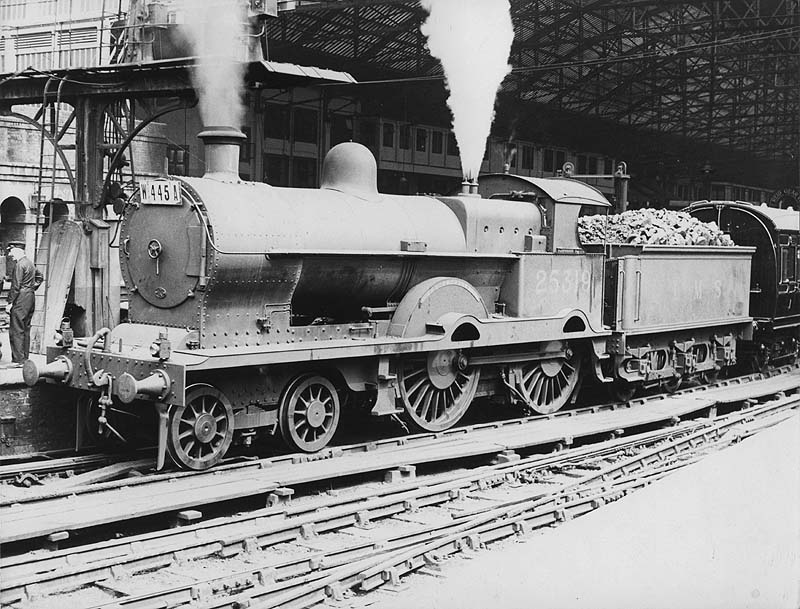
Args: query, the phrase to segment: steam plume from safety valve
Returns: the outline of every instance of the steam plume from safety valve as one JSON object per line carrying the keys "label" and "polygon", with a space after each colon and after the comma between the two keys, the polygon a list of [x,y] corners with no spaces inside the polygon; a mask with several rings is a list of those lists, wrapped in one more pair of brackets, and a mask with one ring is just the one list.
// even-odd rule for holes
{"label": "steam plume from safety valve", "polygon": [[245,4],[237,0],[185,0],[185,21],[180,30],[191,46],[193,54],[198,57],[198,63],[192,73],[193,84],[198,94],[201,116],[204,125],[228,125],[238,128],[245,113],[242,101],[244,65],[242,60],[247,32],[246,25]]}
{"label": "steam plume from safety valve", "polygon": [[510,70],[508,59],[514,35],[508,0],[421,0],[422,7],[430,14],[420,29],[427,39],[428,47],[432,55],[441,61],[449,93],[448,104],[453,116],[453,128],[459,147],[463,174],[466,181],[472,182],[477,179],[494,115],[496,94],[503,80]]}

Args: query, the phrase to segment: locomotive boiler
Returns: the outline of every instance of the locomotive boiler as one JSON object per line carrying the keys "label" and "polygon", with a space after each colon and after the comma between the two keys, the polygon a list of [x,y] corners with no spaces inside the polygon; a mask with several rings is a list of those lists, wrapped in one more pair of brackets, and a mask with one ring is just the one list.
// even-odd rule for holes
{"label": "locomotive boiler", "polygon": [[[131,321],[196,328],[199,346],[214,349],[248,347],[302,340],[291,327],[316,322],[353,322],[364,318],[364,310],[399,302],[410,287],[435,276],[455,276],[471,284],[485,302],[493,303],[510,268],[509,251],[523,250],[525,237],[539,233],[542,223],[538,209],[526,204],[503,203],[488,207],[478,198],[456,198],[443,203],[431,198],[381,195],[377,192],[375,159],[366,148],[352,143],[334,148],[325,160],[321,189],[276,188],[263,183],[241,182],[232,167],[238,167],[238,143],[224,130],[202,132],[213,169],[202,178],[184,178],[170,186],[176,195],[165,201],[170,185],[148,182],[151,192],[127,211],[121,225],[121,264],[126,282],[132,292]],[[468,242],[462,221],[471,225],[466,230],[489,229]]]}
{"label": "locomotive boiler", "polygon": [[[42,369],[27,361],[22,372],[30,385],[41,378],[76,388],[97,410],[99,423],[113,429],[110,414],[121,407],[139,409],[154,405],[159,421],[159,468],[167,453],[181,468],[204,469],[218,463],[234,440],[249,443],[257,433],[279,434],[294,449],[313,453],[327,445],[336,431],[342,406],[365,404],[373,415],[398,417],[413,429],[437,432],[456,425],[476,396],[500,395],[530,411],[550,414],[571,401],[585,373],[609,384],[651,384],[716,370],[735,362],[735,341],[750,327],[747,306],[750,250],[709,248],[701,252],[638,251],[610,258],[607,251],[586,252],[578,241],[576,225],[582,206],[609,207],[598,190],[575,180],[485,176],[453,197],[397,196],[378,193],[376,162],[369,151],[356,143],[339,144],[326,155],[319,189],[280,188],[242,181],[237,177],[239,131],[216,127],[201,134],[206,146],[207,173],[202,178],[178,177],[140,181],[139,194],[126,206],[120,229],[120,262],[131,297],[129,323],[101,330],[87,340],[48,348],[48,364]],[[657,295],[644,278],[664,274],[691,277],[693,281]],[[713,290],[697,293],[694,283],[712,282],[710,259],[725,265],[726,273]],[[699,313],[691,324],[676,312],[693,305]]]}

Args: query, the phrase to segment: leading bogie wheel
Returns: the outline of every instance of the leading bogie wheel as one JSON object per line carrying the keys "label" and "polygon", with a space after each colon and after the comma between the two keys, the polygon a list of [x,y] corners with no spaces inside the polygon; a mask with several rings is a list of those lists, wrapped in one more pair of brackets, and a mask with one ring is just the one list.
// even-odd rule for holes
{"label": "leading bogie wheel", "polygon": [[281,400],[278,415],[280,429],[283,439],[291,448],[310,453],[318,451],[327,446],[337,430],[340,414],[340,402],[337,390],[331,381],[321,375],[310,374],[299,377],[289,384]]}
{"label": "leading bogie wheel", "polygon": [[403,357],[398,364],[398,381],[404,412],[404,418],[418,430],[433,432],[443,431],[452,427],[464,416],[476,393],[480,374],[480,367],[470,366],[465,355],[460,350],[444,350],[423,354]]}
{"label": "leading bogie wheel", "polygon": [[173,407],[170,412],[167,439],[167,450],[170,456],[178,466],[185,469],[204,470],[216,465],[224,456],[232,442],[234,429],[234,418],[231,403],[223,393],[214,387],[206,384],[197,384],[187,388],[184,406]]}
{"label": "leading bogie wheel", "polygon": [[94,444],[115,445],[123,445],[129,442],[129,436],[135,435],[133,431],[142,426],[141,416],[135,412],[122,408],[116,401],[106,408],[105,415],[105,424],[101,424],[102,412],[99,402],[99,395],[81,395],[76,402],[79,412],[79,419],[84,437]]}

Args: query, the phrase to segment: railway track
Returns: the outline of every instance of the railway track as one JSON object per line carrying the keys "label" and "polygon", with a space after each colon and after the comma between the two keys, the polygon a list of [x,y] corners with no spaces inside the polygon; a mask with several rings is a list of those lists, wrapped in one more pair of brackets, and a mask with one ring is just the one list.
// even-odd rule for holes
{"label": "railway track", "polygon": [[[567,520],[599,507],[699,459],[705,452],[716,450],[793,415],[800,406],[800,396],[782,396],[763,404],[749,406],[746,410],[586,446],[567,449],[554,454],[525,457],[506,452],[493,464],[466,471],[446,473],[335,497],[317,497],[309,501],[135,537],[46,554],[4,559],[0,572],[4,606],[33,601],[37,607],[49,607],[47,594],[64,594],[71,588],[81,588],[81,606],[116,608],[165,606],[242,607],[255,603],[260,607],[307,607],[330,598],[341,599],[347,590],[368,591],[384,585],[396,586],[405,574],[419,570],[435,571],[444,557]],[[196,576],[203,570],[215,573],[214,578]],[[53,602],[68,602],[64,596],[50,597]],[[107,600],[91,602],[101,592]],[[202,568],[186,568],[200,563]]]}
{"label": "railway track", "polygon": [[[97,473],[97,470],[125,463],[130,465],[117,468],[121,473],[137,468],[152,467],[155,461],[151,458],[142,458],[153,449],[143,449],[130,453],[92,453],[80,454],[71,449],[6,457],[0,461],[0,482],[29,487],[54,482],[57,477],[72,478],[71,485],[75,486],[106,478],[113,473]],[[77,477],[85,472],[95,472],[94,476]]]}
{"label": "railway track", "polygon": [[[152,448],[142,448],[133,453],[119,453],[93,452],[91,448],[87,450],[62,449],[0,457],[0,483],[11,482],[28,487],[53,481],[48,478],[61,477],[75,478],[67,486],[74,487],[112,479],[113,474],[80,477],[74,475],[121,463],[131,462],[131,469],[138,468],[141,472],[155,466],[155,459],[141,458],[152,452]],[[622,402],[561,411],[552,415],[526,417],[525,421],[569,417],[626,407]],[[243,463],[241,458],[230,458],[214,471],[244,467],[260,467],[265,463],[276,464],[301,458],[297,454],[261,460],[254,464],[252,458]],[[378,447],[385,445],[385,440],[351,445],[324,451],[321,455],[365,451],[371,446]],[[755,379],[762,375],[750,375],[709,386],[714,388],[723,384],[732,386]],[[418,434],[407,441],[415,441],[433,436],[433,434]],[[680,395],[698,392],[696,387],[676,393]],[[633,404],[641,403],[660,398],[657,396],[634,401]],[[193,474],[190,472],[177,474],[173,472],[170,476]],[[792,367],[784,367],[783,372],[789,371]],[[459,433],[458,429],[447,433]],[[52,491],[50,486],[45,493]],[[708,386],[699,388],[704,391]],[[120,475],[125,472],[120,468]],[[3,500],[0,492],[0,502]],[[394,443],[393,439],[387,443]]]}
{"label": "railway track", "polygon": [[182,510],[196,510],[204,505],[261,496],[265,503],[275,503],[291,495],[293,486],[394,470],[398,475],[414,466],[546,446],[567,447],[582,439],[676,421],[685,416],[714,412],[720,406],[796,390],[800,383],[800,373],[795,369],[786,369],[783,374],[769,378],[751,376],[722,382],[713,387],[690,390],[668,397],[659,396],[630,403],[583,408],[545,417],[532,417],[455,429],[437,434],[423,434],[331,449],[315,455],[295,455],[224,465],[209,472],[174,472],[68,488],[46,488],[26,496],[0,499],[0,518],[5,523],[0,537],[6,555],[13,551],[9,544],[36,539],[45,540],[48,545],[68,539],[73,532],[160,514],[171,520]]}

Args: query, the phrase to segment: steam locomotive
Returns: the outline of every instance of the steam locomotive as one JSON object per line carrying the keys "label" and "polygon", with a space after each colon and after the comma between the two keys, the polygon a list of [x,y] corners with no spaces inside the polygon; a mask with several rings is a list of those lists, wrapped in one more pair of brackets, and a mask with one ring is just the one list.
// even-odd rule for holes
{"label": "steam locomotive", "polygon": [[202,178],[174,177],[140,182],[139,194],[127,205],[120,227],[120,261],[130,296],[130,322],[103,329],[85,341],[73,341],[67,332],[59,346],[49,347],[44,368],[28,360],[22,372],[29,385],[41,379],[75,389],[100,412],[96,420],[114,430],[108,418],[115,408],[154,409],[158,415],[158,468],[163,467],[167,453],[179,467],[200,470],[216,465],[234,441],[248,443],[258,434],[279,434],[291,448],[312,453],[327,446],[336,431],[343,406],[366,403],[372,415],[399,417],[412,429],[436,432],[455,426],[476,396],[502,396],[525,411],[550,414],[571,401],[583,380],[591,378],[624,394],[642,385],[675,386],[688,376],[711,376],[736,362],[736,341],[752,339],[752,319],[749,313],[751,247],[647,247],[588,251],[578,242],[576,226],[582,206],[609,207],[600,191],[571,179],[487,175],[451,197],[397,196],[378,193],[376,161],[367,149],[355,143],[339,144],[325,156],[320,189],[291,189],[241,181],[237,176],[240,132],[229,128],[210,128],[203,132],[208,172]]}

